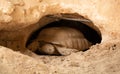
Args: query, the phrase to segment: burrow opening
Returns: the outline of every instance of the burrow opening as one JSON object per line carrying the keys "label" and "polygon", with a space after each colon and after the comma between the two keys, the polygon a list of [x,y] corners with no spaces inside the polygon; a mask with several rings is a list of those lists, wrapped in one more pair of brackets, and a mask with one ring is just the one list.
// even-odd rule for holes
{"label": "burrow opening", "polygon": [[[38,35],[41,31],[42,30],[46,28],[53,27],[68,27],[76,29],[83,33],[83,34],[87,40],[91,42],[93,46],[94,45],[97,43],[100,43],[102,39],[100,30],[95,26],[91,21],[87,22],[88,24],[86,24],[86,21],[85,23],[83,22],[72,20],[63,19],[59,19],[59,20],[46,24],[44,25],[46,26],[44,26],[32,33],[27,42],[26,47],[27,47],[36,39]],[[45,53],[41,52],[36,49],[34,52],[35,53],[39,55],[48,55]],[[92,26],[92,27],[90,27],[89,24],[92,24]],[[86,51],[89,49],[84,50]],[[93,28],[92,28],[93,26],[95,27]]]}

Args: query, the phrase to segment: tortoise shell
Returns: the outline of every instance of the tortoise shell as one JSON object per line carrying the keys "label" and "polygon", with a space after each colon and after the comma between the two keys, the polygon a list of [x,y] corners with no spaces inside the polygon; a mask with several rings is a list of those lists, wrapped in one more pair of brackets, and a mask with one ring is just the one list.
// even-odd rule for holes
{"label": "tortoise shell", "polygon": [[[47,54],[62,54],[61,51],[61,49],[59,48],[57,48],[57,46],[62,47],[69,48],[74,50],[76,49],[80,51],[87,49],[91,44],[84,36],[81,32],[73,28],[67,27],[51,27],[47,28],[44,28],[39,34],[36,40],[34,40],[38,42],[37,43],[33,45],[37,45],[37,48],[35,49],[31,49],[34,50],[39,49],[39,51],[41,51]],[[64,51],[66,51],[65,49]],[[63,50],[62,51],[63,53]]]}

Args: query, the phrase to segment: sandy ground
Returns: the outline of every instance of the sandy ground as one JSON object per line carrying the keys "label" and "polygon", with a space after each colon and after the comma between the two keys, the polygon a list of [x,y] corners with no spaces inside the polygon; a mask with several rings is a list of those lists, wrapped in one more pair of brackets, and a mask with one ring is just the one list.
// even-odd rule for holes
{"label": "sandy ground", "polygon": [[[0,55],[0,74],[120,74],[120,20],[119,22],[120,16],[120,0],[68,0],[38,0],[1,0],[0,3]],[[37,55],[32,52],[27,50],[26,45],[28,39],[33,32],[39,29],[52,21],[55,21],[52,19],[47,19],[47,21],[45,17],[46,15],[55,14],[59,14],[61,13],[77,13],[82,16],[91,20],[93,24],[94,25],[88,24],[88,25],[94,28],[96,26],[100,30],[102,39],[100,44],[93,45],[90,49],[84,52],[71,53],[73,54],[66,56],[55,56],[41,55]],[[23,50],[25,52],[19,52]],[[19,51],[14,51],[17,50]]]}
{"label": "sandy ground", "polygon": [[90,50],[84,52],[80,52],[74,53],[68,56],[46,56],[36,55],[32,53],[27,51],[24,53],[17,52],[13,51],[10,49],[2,47],[0,47],[0,69],[0,74],[119,74],[120,72],[120,52],[120,41],[112,40],[114,41],[104,42],[106,43],[97,44],[91,47]]}

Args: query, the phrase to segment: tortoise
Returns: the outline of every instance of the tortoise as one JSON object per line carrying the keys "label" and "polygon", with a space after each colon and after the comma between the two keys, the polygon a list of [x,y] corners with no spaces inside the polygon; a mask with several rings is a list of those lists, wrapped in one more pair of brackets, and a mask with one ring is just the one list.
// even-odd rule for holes
{"label": "tortoise", "polygon": [[36,40],[33,41],[28,47],[31,51],[35,51],[37,50],[43,53],[52,55],[53,54],[60,55],[58,54],[63,55],[68,55],[72,53],[72,52],[76,52],[81,51],[88,49],[91,45],[92,43],[88,41],[80,31],[70,27],[48,27],[50,28],[45,28],[42,30],[40,32]]}

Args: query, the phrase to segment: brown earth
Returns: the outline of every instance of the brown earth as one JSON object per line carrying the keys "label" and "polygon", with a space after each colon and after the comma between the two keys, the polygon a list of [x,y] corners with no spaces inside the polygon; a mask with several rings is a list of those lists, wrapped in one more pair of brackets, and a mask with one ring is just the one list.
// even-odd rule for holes
{"label": "brown earth", "polygon": [[[119,22],[120,16],[120,9],[119,11],[120,5],[120,1],[118,0],[68,0],[70,1],[64,0],[30,0],[32,1],[26,0],[1,0],[0,5],[0,57],[0,74],[119,74],[120,72],[120,61],[119,63],[120,55],[120,21]],[[86,24],[96,30],[99,34],[100,33],[102,38],[101,43],[91,46],[88,51],[82,52],[82,51],[66,56],[54,56],[42,55],[38,55],[32,52],[26,48],[26,44],[29,37],[33,32],[39,29],[49,23],[56,20],[57,19],[52,19],[44,17],[47,15],[56,14],[62,14],[67,13],[72,14],[76,13],[83,17],[92,21],[92,24]],[[97,27],[98,29],[95,28]]]}

